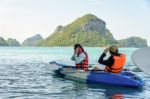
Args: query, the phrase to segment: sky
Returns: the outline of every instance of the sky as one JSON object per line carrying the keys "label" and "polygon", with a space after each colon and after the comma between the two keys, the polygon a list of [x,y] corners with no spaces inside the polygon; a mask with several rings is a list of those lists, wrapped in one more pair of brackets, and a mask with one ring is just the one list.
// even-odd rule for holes
{"label": "sky", "polygon": [[71,23],[72,22],[79,17],[80,17],[88,13],[90,13],[98,17],[106,22],[106,27],[110,30],[116,40],[122,39],[133,36],[137,36],[147,40],[148,41],[148,45],[150,45],[150,0],[0,0],[0,36],[4,38],[5,39],[12,38],[16,39],[20,42],[22,43],[25,39],[32,36],[36,34],[40,34],[45,38],[52,34],[54,32],[58,25],[62,25],[64,26]]}

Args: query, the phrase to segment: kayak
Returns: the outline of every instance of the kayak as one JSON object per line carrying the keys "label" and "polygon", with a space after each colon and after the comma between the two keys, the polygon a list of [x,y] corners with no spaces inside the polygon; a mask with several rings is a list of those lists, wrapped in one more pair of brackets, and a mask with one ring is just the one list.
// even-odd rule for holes
{"label": "kayak", "polygon": [[67,79],[81,82],[89,84],[106,84],[118,86],[135,87],[140,87],[144,86],[144,81],[138,76],[130,71],[123,71],[119,74],[110,73],[109,71],[109,73],[101,70],[102,71],[98,70],[94,71],[95,70],[88,70],[88,71],[76,69],[75,66],[72,66],[60,63],[56,61],[52,61],[54,62],[50,62],[50,64],[56,67],[58,67],[58,68],[53,70],[53,74],[60,77]]}

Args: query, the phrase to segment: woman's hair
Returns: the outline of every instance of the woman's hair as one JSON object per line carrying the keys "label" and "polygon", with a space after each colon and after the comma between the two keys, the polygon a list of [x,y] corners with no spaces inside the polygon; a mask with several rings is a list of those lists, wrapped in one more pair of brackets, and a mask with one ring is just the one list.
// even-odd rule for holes
{"label": "woman's hair", "polygon": [[82,46],[80,45],[82,44],[75,44],[74,46],[74,50],[79,47],[80,48],[81,48],[84,53],[84,50]]}
{"label": "woman's hair", "polygon": [[119,54],[117,49],[116,52],[109,51],[110,53],[115,55]]}
{"label": "woman's hair", "polygon": [[119,54],[118,49],[118,47],[114,45],[111,45],[109,48],[109,52],[112,54]]}

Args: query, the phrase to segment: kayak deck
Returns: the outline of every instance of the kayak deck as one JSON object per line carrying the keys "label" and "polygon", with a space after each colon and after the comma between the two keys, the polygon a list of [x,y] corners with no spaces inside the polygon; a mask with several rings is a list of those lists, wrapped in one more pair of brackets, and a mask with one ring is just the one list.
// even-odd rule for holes
{"label": "kayak deck", "polygon": [[[67,67],[66,65],[62,64],[62,68],[60,63],[59,62],[59,68],[53,71],[55,73],[53,74],[63,78],[67,79],[81,82],[91,84],[107,84],[120,86],[135,87],[140,87],[144,86],[144,83],[142,79],[133,73],[128,71],[123,71],[119,74],[110,73],[102,71],[90,71],[78,70],[75,68],[70,67],[68,66],[70,68],[65,68]],[[58,65],[58,63],[54,63],[52,64]],[[64,67],[65,65],[66,67]]]}

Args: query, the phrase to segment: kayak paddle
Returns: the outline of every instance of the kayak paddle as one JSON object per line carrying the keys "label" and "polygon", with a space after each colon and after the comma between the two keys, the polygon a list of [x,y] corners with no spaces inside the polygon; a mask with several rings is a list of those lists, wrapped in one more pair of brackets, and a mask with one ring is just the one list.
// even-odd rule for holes
{"label": "kayak paddle", "polygon": [[133,52],[132,56],[132,60],[135,65],[144,72],[148,74],[150,74],[150,47],[145,47],[147,48],[142,48],[138,49],[134,52]]}

